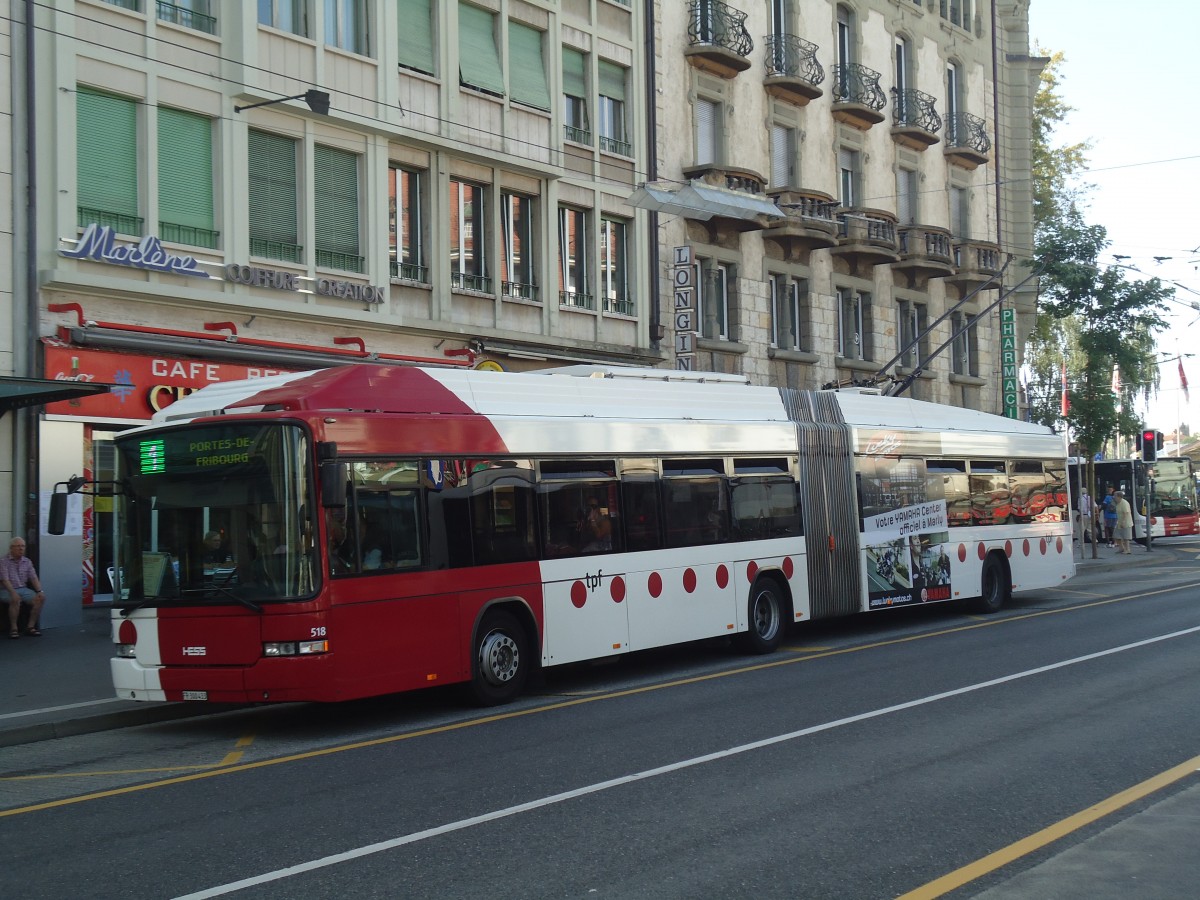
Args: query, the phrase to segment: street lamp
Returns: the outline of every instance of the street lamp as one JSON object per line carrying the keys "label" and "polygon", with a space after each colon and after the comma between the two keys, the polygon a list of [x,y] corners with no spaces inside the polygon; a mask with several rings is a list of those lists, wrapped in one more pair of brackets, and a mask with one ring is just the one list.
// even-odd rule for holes
{"label": "street lamp", "polygon": [[312,111],[320,115],[327,115],[330,108],[330,96],[328,92],[313,89],[309,89],[303,94],[263,101],[246,105],[233,107],[235,112],[271,105],[290,100],[303,99]]}

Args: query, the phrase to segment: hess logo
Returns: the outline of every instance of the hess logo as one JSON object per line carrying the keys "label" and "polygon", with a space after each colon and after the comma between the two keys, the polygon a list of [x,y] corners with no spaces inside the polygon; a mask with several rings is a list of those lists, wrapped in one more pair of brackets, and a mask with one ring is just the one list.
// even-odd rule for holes
{"label": "hess logo", "polygon": [[181,648],[183,656],[200,657],[205,656],[207,651],[205,646],[185,646]]}

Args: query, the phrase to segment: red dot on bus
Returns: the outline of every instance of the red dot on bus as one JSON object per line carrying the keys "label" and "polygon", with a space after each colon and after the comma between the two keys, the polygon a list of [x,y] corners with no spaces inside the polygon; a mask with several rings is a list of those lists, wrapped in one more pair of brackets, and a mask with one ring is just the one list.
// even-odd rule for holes
{"label": "red dot on bus", "polygon": [[610,592],[613,600],[618,603],[622,602],[625,598],[626,594],[626,588],[624,580],[619,575],[612,579],[610,586]]}
{"label": "red dot on bus", "polygon": [[1047,551],[1047,542],[1044,537],[1040,539],[1040,554],[1045,555]]}
{"label": "red dot on bus", "polygon": [[686,592],[693,593],[697,585],[697,577],[695,571],[689,567],[683,574],[683,585]]}
{"label": "red dot on bus", "polygon": [[122,644],[135,644],[137,641],[137,631],[133,621],[126,619],[120,624],[118,632],[118,642]]}
{"label": "red dot on bus", "polygon": [[785,575],[788,579],[792,578],[794,571],[794,565],[792,559],[789,557],[785,557],[782,564],[782,569]]}
{"label": "red dot on bus", "polygon": [[1030,553],[1030,543],[1028,539],[1023,539],[1023,554],[1028,557]]}
{"label": "red dot on bus", "polygon": [[723,563],[717,567],[716,574],[716,580],[717,586],[721,589],[726,588],[729,582],[729,572],[727,568]]}
{"label": "red dot on bus", "polygon": [[750,561],[747,566],[747,580],[752,583],[758,571],[758,564],[754,561]]}
{"label": "red dot on bus", "polygon": [[984,543],[980,542],[977,549],[978,556],[981,561],[985,559],[986,555],[986,547]]}
{"label": "red dot on bus", "polygon": [[581,608],[585,605],[587,597],[587,592],[585,586],[582,581],[577,581],[572,585],[571,592],[571,601],[576,608]]}
{"label": "red dot on bus", "polygon": [[1012,556],[1012,545],[1011,541],[1006,541],[1004,548],[1006,557],[1011,558]]}
{"label": "red dot on bus", "polygon": [[661,576],[656,572],[650,574],[648,581],[648,590],[652,597],[656,598],[660,596],[662,592],[663,584]]}
{"label": "red dot on bus", "polygon": [[959,545],[958,555],[960,562],[965,562],[967,554],[967,549],[964,543]]}
{"label": "red dot on bus", "polygon": [[1059,536],[1056,541],[1056,551],[1061,554],[1063,551],[1064,544],[1063,540],[1061,536]]}

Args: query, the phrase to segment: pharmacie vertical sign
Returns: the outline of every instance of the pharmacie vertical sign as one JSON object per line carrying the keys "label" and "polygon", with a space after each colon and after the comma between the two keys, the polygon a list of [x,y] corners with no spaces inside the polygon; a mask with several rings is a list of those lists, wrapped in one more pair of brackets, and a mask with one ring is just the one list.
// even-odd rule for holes
{"label": "pharmacie vertical sign", "polygon": [[1003,416],[1015,419],[1019,417],[1018,366],[1016,336],[1016,316],[1015,309],[1002,306],[1000,313],[1002,385]]}
{"label": "pharmacie vertical sign", "polygon": [[672,274],[674,313],[674,329],[676,358],[675,369],[683,371],[694,370],[697,332],[697,316],[695,286],[695,272],[690,246],[674,247]]}

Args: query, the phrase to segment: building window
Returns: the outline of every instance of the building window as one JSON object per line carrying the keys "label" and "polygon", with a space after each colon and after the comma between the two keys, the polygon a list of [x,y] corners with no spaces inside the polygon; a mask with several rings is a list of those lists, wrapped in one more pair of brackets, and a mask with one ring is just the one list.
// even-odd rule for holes
{"label": "building window", "polygon": [[297,263],[303,261],[302,247],[298,244],[297,181],[297,143],[294,139],[250,129],[248,143],[248,201],[250,255]]}
{"label": "building window", "polygon": [[721,157],[720,125],[722,113],[722,106],[720,102],[705,98],[698,98],[694,105],[695,149],[695,161],[697,165],[709,165],[717,163]]}
{"label": "building window", "polygon": [[896,173],[898,221],[900,225],[916,224],[918,212],[918,175],[915,170],[900,168]]}
{"label": "building window", "polygon": [[543,32],[517,22],[509,21],[509,40],[510,94],[512,100],[537,109],[550,111],[550,97],[546,79],[543,50]]}
{"label": "building window", "polygon": [[942,18],[963,29],[970,31],[972,15],[972,5],[971,0],[940,0],[939,11]]}
{"label": "building window", "polygon": [[560,257],[559,278],[560,302],[566,306],[595,309],[594,297],[589,293],[587,215],[587,211],[566,207],[559,207],[559,237]]}
{"label": "building window", "polygon": [[950,61],[947,66],[946,74],[947,106],[947,120],[950,124],[952,129],[956,127],[957,118],[961,110],[961,100],[962,102],[960,72],[958,64]]}
{"label": "building window", "polygon": [[535,276],[533,198],[515,193],[502,193],[501,198],[501,222],[503,231],[502,292],[504,296],[534,301],[538,300]]}
{"label": "building window", "polygon": [[393,165],[389,167],[389,252],[391,276],[425,284],[429,283],[428,270],[425,263],[425,223],[424,218],[423,173]]}
{"label": "building window", "polygon": [[487,293],[491,293],[491,282],[488,276],[486,253],[486,189],[481,185],[452,179],[450,183],[451,245],[451,282],[453,287],[473,290]]}
{"label": "building window", "polygon": [[869,344],[870,312],[870,295],[849,288],[839,288],[837,292],[838,298],[838,354],[841,358],[855,360],[867,360],[872,358],[871,348]]}
{"label": "building window", "polygon": [[951,314],[950,320],[952,336],[952,372],[957,375],[978,376],[978,364],[977,360],[978,350],[976,326],[971,321],[974,315],[968,312],[959,311]]}
{"label": "building window", "polygon": [[731,287],[734,280],[734,267],[730,264],[697,257],[696,267],[697,304],[702,336],[709,339],[731,340]]}
{"label": "building window", "polygon": [[583,53],[570,48],[564,48],[562,51],[563,103],[564,139],[571,141],[591,145],[591,136],[586,99],[587,95],[586,78],[586,59]]}
{"label": "building window", "polygon": [[778,123],[770,125],[771,176],[771,188],[781,188],[799,185],[796,176],[797,143],[796,138],[796,129]]}
{"label": "building window", "polygon": [[958,186],[952,186],[949,191],[951,233],[956,237],[965,239],[970,236],[970,227],[968,200],[969,195],[966,188]]}
{"label": "building window", "polygon": [[861,155],[859,151],[845,148],[839,148],[838,153],[839,181],[839,201],[841,206],[849,208],[858,206],[861,176]]}
{"label": "building window", "polygon": [[504,78],[495,36],[494,15],[490,12],[460,1],[459,6],[459,63],[461,84],[497,96],[504,96]]}
{"label": "building window", "polygon": [[81,87],[77,91],[77,203],[78,225],[84,227],[93,224],[111,228],[117,233],[141,236],[144,232],[144,220],[140,217],[137,131],[138,105],[135,101]]}
{"label": "building window", "polygon": [[306,0],[258,0],[258,23],[303,36],[308,36],[306,16],[307,6]]}
{"label": "building window", "polygon": [[634,302],[629,293],[628,284],[628,262],[627,253],[628,221],[603,217],[601,221],[600,242],[600,263],[601,293],[604,299],[604,311],[631,316],[635,314]]}
{"label": "building window", "polygon": [[776,275],[771,278],[771,345],[781,350],[798,351],[805,350],[807,341],[805,322],[805,317],[808,289],[806,280],[782,275]]}
{"label": "building window", "polygon": [[156,0],[157,18],[162,21],[215,35],[217,19],[212,14],[210,0],[175,0],[171,3],[166,0]]}
{"label": "building window", "polygon": [[401,26],[398,30],[398,61],[400,66],[432,75],[436,73],[434,54],[434,34],[431,4],[432,0],[398,0],[399,19]]}
{"label": "building window", "polygon": [[362,55],[369,55],[367,36],[367,16],[365,0],[325,0],[325,44]]}
{"label": "building window", "polygon": [[314,198],[313,217],[315,228],[315,261],[318,266],[361,272],[365,271],[365,258],[360,255],[359,192],[359,156],[349,152],[319,145],[314,148]]}
{"label": "building window", "polygon": [[158,111],[158,158],[159,236],[162,240],[214,249],[219,246],[219,235],[214,226],[214,198],[212,122],[208,117],[162,106]]}
{"label": "building window", "polygon": [[913,369],[926,363],[929,351],[928,335],[924,333],[928,327],[928,307],[924,304],[901,299],[898,304],[899,323],[898,334],[900,365]]}
{"label": "building window", "polygon": [[601,151],[626,156],[632,155],[632,149],[628,137],[625,118],[626,69],[618,65],[601,60],[598,65],[599,95],[598,106],[599,142]]}

